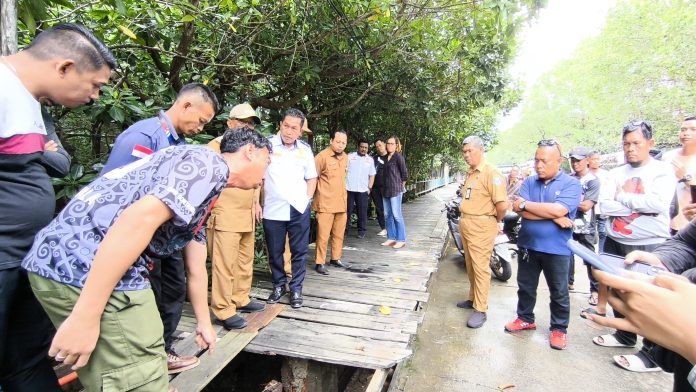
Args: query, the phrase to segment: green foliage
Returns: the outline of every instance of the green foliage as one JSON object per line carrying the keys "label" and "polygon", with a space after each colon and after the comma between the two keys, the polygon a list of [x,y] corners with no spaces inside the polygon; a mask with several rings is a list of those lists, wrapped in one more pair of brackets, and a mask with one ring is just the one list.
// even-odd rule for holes
{"label": "green foliage", "polygon": [[[401,137],[413,180],[429,177],[435,154],[449,155],[457,162],[461,138],[475,132],[494,142],[490,134],[497,112],[508,109],[518,97],[505,71],[516,46],[515,35],[519,27],[541,4],[541,0],[491,0],[468,2],[457,0],[420,0],[413,2],[396,2],[385,0],[215,0],[172,0],[166,1],[106,0],[102,1],[46,0],[21,0],[20,45],[30,42],[35,26],[40,30],[60,21],[80,22],[95,32],[118,55],[119,67],[100,101],[91,107],[72,111],[57,110],[60,134],[77,152],[77,162],[104,161],[116,136],[130,124],[169,106],[181,85],[190,81],[207,82],[228,109],[243,100],[263,109],[267,133],[273,132],[282,110],[297,106],[306,112],[317,139],[338,128],[348,130],[350,141],[394,134]],[[224,128],[224,121],[215,120],[204,132],[217,136]]]}
{"label": "green foliage", "polygon": [[573,57],[561,63],[543,77],[541,81],[530,90],[529,98],[523,107],[521,121],[508,131],[500,135],[501,142],[489,155],[497,163],[521,162],[531,158],[538,140],[553,137],[560,141],[567,150],[574,145],[581,145],[604,152],[620,151],[621,129],[625,123],[633,119],[647,119],[653,124],[656,144],[663,147],[678,143],[677,134],[682,118],[696,109],[696,63],[690,58],[696,49],[696,3],[684,0],[668,1],[633,0],[620,2],[610,13],[603,31],[580,46]]}
{"label": "green foliage", "polygon": [[89,171],[85,172],[84,166],[80,164],[72,164],[70,169],[68,175],[62,178],[54,178],[52,179],[54,187],[57,189],[56,197],[56,201],[60,203],[64,203],[68,201],[83,187],[91,182],[96,178],[98,173],[95,171]]}

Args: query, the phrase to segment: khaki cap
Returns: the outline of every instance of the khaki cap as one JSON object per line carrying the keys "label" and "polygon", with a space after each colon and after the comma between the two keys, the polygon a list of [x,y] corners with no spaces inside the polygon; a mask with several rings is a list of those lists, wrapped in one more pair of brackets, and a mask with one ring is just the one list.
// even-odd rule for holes
{"label": "khaki cap", "polygon": [[260,124],[261,122],[254,109],[247,103],[242,103],[244,104],[239,104],[233,107],[230,113],[230,118],[241,119],[245,119],[252,118],[256,124]]}

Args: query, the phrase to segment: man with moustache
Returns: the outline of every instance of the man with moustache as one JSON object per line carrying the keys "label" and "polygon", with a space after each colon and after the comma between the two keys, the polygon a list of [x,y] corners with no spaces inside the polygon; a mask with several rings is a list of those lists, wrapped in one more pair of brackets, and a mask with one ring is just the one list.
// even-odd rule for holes
{"label": "man with moustache", "polygon": [[[346,181],[346,187],[348,192],[347,209],[348,220],[354,209],[357,205],[357,218],[358,232],[357,237],[361,239],[365,237],[366,233],[367,215],[369,196],[372,189],[376,172],[374,163],[372,158],[367,155],[369,145],[366,140],[360,140],[358,144],[358,151],[348,155],[348,171]],[[346,225],[346,233],[348,232],[350,224]]]}

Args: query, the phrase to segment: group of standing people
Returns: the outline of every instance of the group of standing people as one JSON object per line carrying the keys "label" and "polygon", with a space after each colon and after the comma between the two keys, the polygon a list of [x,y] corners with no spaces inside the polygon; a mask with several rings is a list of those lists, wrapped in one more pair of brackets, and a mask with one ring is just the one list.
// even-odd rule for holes
{"label": "group of standing people", "polygon": [[[467,325],[476,329],[484,324],[490,273],[488,263],[496,231],[495,223],[503,219],[507,205],[522,218],[518,239],[519,259],[517,275],[518,292],[517,319],[505,325],[505,331],[513,333],[537,328],[534,312],[540,275],[544,274],[550,293],[550,324],[549,345],[555,349],[566,349],[570,313],[569,290],[573,289],[574,257],[566,244],[571,237],[589,249],[622,257],[628,265],[639,260],[685,276],[694,284],[696,275],[696,224],[692,220],[696,215],[696,203],[691,192],[696,174],[696,117],[687,117],[682,121],[679,132],[680,148],[667,152],[660,161],[651,155],[654,145],[652,126],[646,121],[629,122],[621,131],[625,163],[609,171],[600,168],[600,155],[580,146],[570,149],[569,156],[573,173],[567,175],[561,168],[564,157],[560,144],[552,139],[540,140],[535,153],[534,166],[536,174],[521,181],[512,176],[507,183],[497,170],[485,163],[480,139],[471,136],[463,141],[463,154],[471,169],[462,185],[461,221],[460,225],[470,284],[469,299],[458,303],[457,307],[473,309]],[[632,324],[639,318],[646,319],[646,310],[623,302],[633,290],[646,290],[639,284],[597,273],[588,264],[587,269],[590,282],[589,307],[580,312],[581,317],[617,327],[616,332],[595,337],[593,343],[610,348],[632,348],[637,344],[636,330],[647,334],[638,353],[613,356],[615,363],[626,370],[640,373],[665,369],[675,373],[674,391],[693,390],[695,375],[692,362],[653,343],[648,337],[659,339],[658,328]],[[622,287],[631,287],[631,291],[613,292],[606,283],[618,280]],[[614,319],[607,319],[607,302],[614,305]],[[679,349],[688,358],[693,352]],[[683,331],[688,327],[674,326]],[[669,315],[676,319],[682,315]]]}

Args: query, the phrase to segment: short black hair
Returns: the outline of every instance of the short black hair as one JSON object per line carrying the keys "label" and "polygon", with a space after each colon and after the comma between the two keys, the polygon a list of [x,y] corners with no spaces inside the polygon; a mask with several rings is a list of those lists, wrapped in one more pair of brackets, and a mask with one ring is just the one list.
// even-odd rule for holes
{"label": "short black hair", "polygon": [[588,158],[590,157],[597,156],[601,156],[600,152],[596,150],[592,150],[594,151],[590,151],[587,156]]}
{"label": "short black hair", "polygon": [[72,58],[75,62],[77,68],[82,70],[86,66],[92,71],[101,69],[105,65],[113,70],[117,67],[117,62],[112,52],[84,26],[70,23],[60,23],[38,34],[26,49],[33,57],[42,60],[48,60],[59,56]]}
{"label": "short black hair", "polygon": [[283,114],[281,121],[284,121],[286,117],[290,116],[291,117],[299,118],[301,120],[300,124],[300,128],[304,126],[305,118],[306,118],[304,113],[300,110],[295,108],[288,108]]}
{"label": "short black hair", "polygon": [[646,140],[652,139],[652,127],[650,123],[644,120],[637,120],[629,122],[625,125],[622,131],[622,137],[624,137],[629,133],[640,130]]}
{"label": "short black hair", "polygon": [[686,117],[685,117],[683,121],[683,122],[690,121],[694,121],[696,120],[696,116],[691,115]]}
{"label": "short black hair", "polygon": [[358,142],[358,146],[359,146],[364,143],[365,144],[367,144],[369,148],[369,142],[364,138],[360,138]]}
{"label": "short black hair", "polygon": [[218,100],[214,93],[210,89],[209,87],[204,84],[200,83],[189,83],[181,87],[177,95],[177,99],[188,93],[194,92],[198,93],[205,102],[211,104],[216,114],[220,109],[220,105]]}
{"label": "short black hair", "polygon": [[272,152],[272,146],[269,140],[257,131],[247,126],[232,128],[227,129],[223,135],[220,146],[220,153],[235,153],[241,148],[249,144],[250,144],[259,149],[266,148],[270,152]]}
{"label": "short black hair", "polygon": [[373,140],[373,145],[377,143],[378,141],[385,142],[385,141],[382,137],[378,137]]}
{"label": "short black hair", "polygon": [[330,139],[334,140],[336,133],[341,133],[347,136],[347,132],[344,130],[336,130],[331,132]]}

